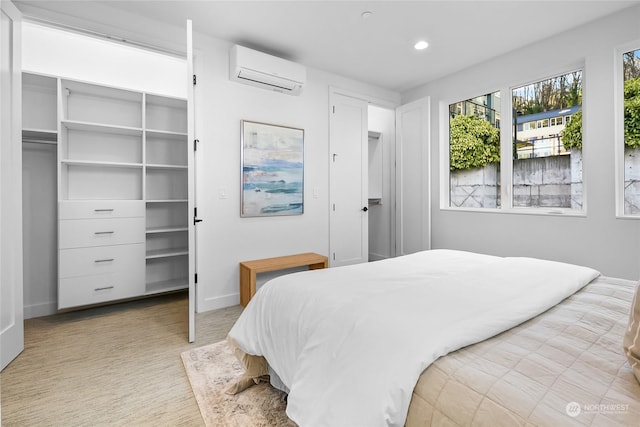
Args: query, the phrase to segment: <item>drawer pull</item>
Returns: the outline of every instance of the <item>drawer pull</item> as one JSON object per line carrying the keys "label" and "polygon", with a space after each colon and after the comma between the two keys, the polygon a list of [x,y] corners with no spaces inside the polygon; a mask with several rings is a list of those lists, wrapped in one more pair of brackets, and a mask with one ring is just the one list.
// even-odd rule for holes
{"label": "drawer pull", "polygon": [[109,258],[111,259],[99,259],[94,261],[94,263],[99,263],[110,262],[114,261],[114,258]]}
{"label": "drawer pull", "polygon": [[114,208],[105,208],[101,209],[94,209],[94,212],[113,212],[114,210]]}
{"label": "drawer pull", "polygon": [[115,287],[113,286],[106,286],[108,287],[103,287],[95,288],[94,291],[100,291],[112,289]]}
{"label": "drawer pull", "polygon": [[116,232],[112,231],[100,231],[93,233],[96,235],[102,235],[113,234]]}

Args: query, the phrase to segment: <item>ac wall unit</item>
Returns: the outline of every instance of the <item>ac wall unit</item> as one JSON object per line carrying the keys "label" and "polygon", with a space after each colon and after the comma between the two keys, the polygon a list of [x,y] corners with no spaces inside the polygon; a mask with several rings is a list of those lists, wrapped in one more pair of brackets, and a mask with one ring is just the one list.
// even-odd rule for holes
{"label": "ac wall unit", "polygon": [[236,81],[255,86],[280,92],[293,95],[300,95],[306,81],[306,68],[299,64],[290,61],[241,46],[235,44],[230,51],[230,79]]}

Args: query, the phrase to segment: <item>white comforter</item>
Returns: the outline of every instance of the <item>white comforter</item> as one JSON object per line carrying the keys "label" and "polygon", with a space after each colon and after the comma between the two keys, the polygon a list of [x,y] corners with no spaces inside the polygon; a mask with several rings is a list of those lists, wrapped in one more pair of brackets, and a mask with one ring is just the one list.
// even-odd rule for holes
{"label": "white comforter", "polygon": [[264,357],[289,390],[287,415],[301,427],[403,426],[413,389],[422,371],[438,357],[495,335],[541,313],[575,292],[599,275],[597,271],[583,267],[528,258],[505,258],[448,250],[433,250],[371,263],[291,274],[271,280],[258,291],[228,335],[247,353]]}

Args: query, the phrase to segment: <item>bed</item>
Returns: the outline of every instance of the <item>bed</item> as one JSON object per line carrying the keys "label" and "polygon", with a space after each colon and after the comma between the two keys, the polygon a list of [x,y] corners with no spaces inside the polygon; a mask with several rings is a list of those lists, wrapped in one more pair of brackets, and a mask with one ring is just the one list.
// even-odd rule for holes
{"label": "bed", "polygon": [[640,417],[640,388],[622,350],[622,338],[625,332],[635,285],[631,282],[600,277],[597,271],[583,267],[528,258],[504,258],[458,251],[434,250],[362,265],[291,274],[270,281],[258,291],[229,333],[229,340],[236,347],[248,373],[239,383],[249,384],[268,373],[274,386],[288,393],[287,415],[300,426],[361,426],[488,425],[634,425]]}

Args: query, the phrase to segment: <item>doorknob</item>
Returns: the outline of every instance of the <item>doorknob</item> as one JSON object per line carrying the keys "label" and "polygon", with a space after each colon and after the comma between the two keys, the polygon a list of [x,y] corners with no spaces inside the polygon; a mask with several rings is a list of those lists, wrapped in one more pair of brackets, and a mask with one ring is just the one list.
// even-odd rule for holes
{"label": "doorknob", "polygon": [[367,212],[368,211],[368,207],[364,206],[366,207],[364,207],[361,209],[363,212]]}

